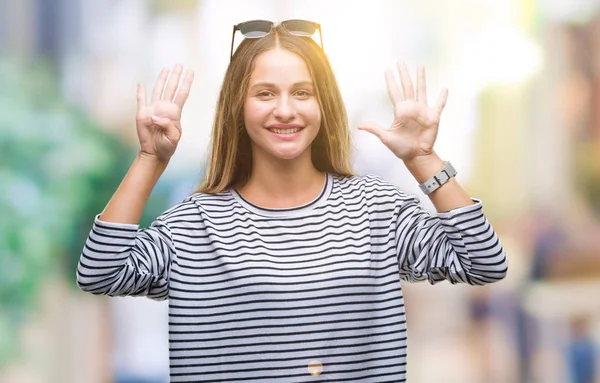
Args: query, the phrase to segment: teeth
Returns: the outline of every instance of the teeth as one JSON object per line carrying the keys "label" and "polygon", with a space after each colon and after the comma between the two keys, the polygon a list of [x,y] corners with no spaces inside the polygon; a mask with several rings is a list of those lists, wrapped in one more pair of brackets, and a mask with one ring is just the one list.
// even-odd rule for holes
{"label": "teeth", "polygon": [[274,128],[270,130],[273,132],[279,134],[292,134],[297,132],[301,130],[301,128],[297,127],[295,128],[286,129],[282,129]]}

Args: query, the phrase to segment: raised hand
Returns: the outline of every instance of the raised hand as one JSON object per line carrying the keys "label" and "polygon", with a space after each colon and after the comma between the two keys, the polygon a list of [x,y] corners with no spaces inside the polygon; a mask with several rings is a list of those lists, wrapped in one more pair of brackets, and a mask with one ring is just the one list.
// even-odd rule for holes
{"label": "raised hand", "polygon": [[402,88],[401,93],[391,71],[386,71],[385,75],[388,93],[393,105],[394,120],[390,129],[383,128],[378,125],[370,123],[360,125],[357,129],[367,131],[375,135],[399,158],[405,161],[411,161],[419,157],[433,154],[433,147],[437,136],[440,116],[445,106],[447,98],[447,89],[442,90],[436,105],[433,109],[427,105],[425,71],[423,67],[418,67],[416,93],[408,70],[404,62],[400,61],[397,66],[399,71]]}
{"label": "raised hand", "polygon": [[194,75],[192,71],[188,69],[180,85],[180,80],[182,73],[182,65],[176,64],[169,77],[169,68],[164,68],[161,72],[153,89],[150,103],[146,103],[146,91],[143,83],[138,84],[138,92],[137,97],[138,107],[136,119],[137,132],[140,143],[140,151],[141,155],[155,158],[162,162],[168,162],[174,153],[181,136],[182,131],[180,122],[182,110],[189,94]]}

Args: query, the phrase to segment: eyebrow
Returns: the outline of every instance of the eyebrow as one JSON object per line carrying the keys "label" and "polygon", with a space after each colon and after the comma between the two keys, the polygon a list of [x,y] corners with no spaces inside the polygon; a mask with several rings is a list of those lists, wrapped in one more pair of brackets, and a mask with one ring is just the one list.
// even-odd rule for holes
{"label": "eyebrow", "polygon": [[[276,88],[277,86],[276,84],[268,82],[259,82],[254,84],[249,88],[252,89],[256,87]],[[292,87],[314,86],[312,81],[301,81],[296,83],[292,84]]]}

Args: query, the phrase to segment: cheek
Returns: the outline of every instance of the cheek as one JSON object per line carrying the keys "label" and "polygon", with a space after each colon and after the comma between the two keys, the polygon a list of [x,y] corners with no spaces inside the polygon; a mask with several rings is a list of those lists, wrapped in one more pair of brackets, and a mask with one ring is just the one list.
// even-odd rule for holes
{"label": "cheek", "polygon": [[321,123],[321,113],[319,109],[317,109],[315,115],[314,119],[319,123],[316,125],[320,127]]}
{"label": "cheek", "polygon": [[266,102],[258,103],[249,101],[244,104],[244,118],[247,123],[257,122],[261,122],[267,118],[273,108],[270,108]]}
{"label": "cheek", "polygon": [[310,121],[318,127],[320,127],[321,121],[321,114],[319,106],[317,102],[315,101],[316,102],[305,105],[302,109],[302,115],[306,117],[304,118],[310,119]]}

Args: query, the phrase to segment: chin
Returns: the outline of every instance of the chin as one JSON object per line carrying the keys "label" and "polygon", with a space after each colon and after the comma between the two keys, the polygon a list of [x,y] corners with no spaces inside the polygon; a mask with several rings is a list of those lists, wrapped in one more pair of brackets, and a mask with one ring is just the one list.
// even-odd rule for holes
{"label": "chin", "polygon": [[298,143],[292,143],[294,144],[287,143],[287,145],[254,145],[253,148],[254,158],[261,158],[267,161],[294,161],[306,158],[310,161],[311,155],[311,145],[298,145]]}
{"label": "chin", "polygon": [[[301,158],[305,155],[307,151],[310,151],[310,148],[302,150],[298,149],[282,150],[275,150],[271,152],[271,156],[276,159],[287,161],[297,160],[297,159]],[[307,157],[310,158],[310,156]]]}
{"label": "chin", "polygon": [[291,161],[300,158],[302,153],[298,153],[294,152],[295,153],[291,153],[287,152],[289,153],[274,153],[273,156],[275,159],[287,161]]}

